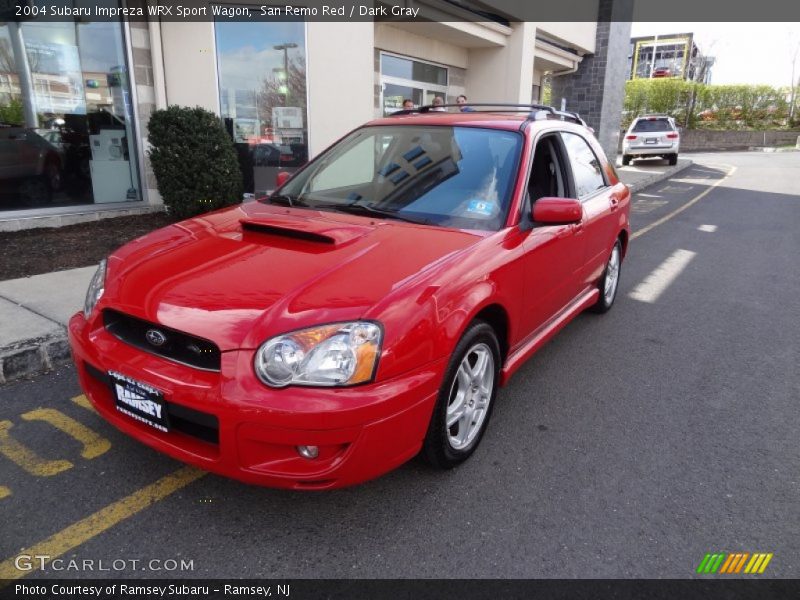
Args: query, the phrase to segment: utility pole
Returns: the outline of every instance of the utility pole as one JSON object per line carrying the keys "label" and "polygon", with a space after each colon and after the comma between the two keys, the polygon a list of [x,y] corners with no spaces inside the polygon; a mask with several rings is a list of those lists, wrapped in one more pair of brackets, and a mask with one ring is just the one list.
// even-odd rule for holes
{"label": "utility pole", "polygon": [[649,78],[653,78],[655,68],[655,64],[656,54],[658,46],[658,33],[654,37],[653,49]]}
{"label": "utility pole", "polygon": [[795,67],[798,56],[798,52],[800,52],[800,42],[799,42],[796,49],[792,62],[791,88],[790,101],[789,118],[790,124],[794,119],[797,87],[800,86],[800,80],[795,80]]}

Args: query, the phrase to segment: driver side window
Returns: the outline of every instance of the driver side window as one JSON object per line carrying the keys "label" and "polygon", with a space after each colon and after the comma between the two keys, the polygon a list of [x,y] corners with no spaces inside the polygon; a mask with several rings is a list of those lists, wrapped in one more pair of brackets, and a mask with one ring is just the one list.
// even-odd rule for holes
{"label": "driver side window", "polygon": [[542,138],[536,144],[528,185],[528,189],[531,205],[541,197],[569,197],[565,164],[560,151],[560,145],[556,143],[556,138],[553,134]]}

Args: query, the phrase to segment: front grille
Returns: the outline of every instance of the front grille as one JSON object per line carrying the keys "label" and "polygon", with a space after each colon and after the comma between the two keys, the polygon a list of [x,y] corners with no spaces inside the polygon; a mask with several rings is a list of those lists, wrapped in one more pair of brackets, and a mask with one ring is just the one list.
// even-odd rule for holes
{"label": "front grille", "polygon": [[[215,415],[196,410],[185,406],[164,401],[167,411],[171,428],[182,433],[213,444],[219,444],[219,429],[218,420]],[[108,388],[111,393],[112,401],[114,393],[112,380],[108,374],[98,369],[89,363],[84,361],[85,370],[88,374]]]}
{"label": "front grille", "polygon": [[[141,350],[202,370],[219,371],[221,361],[219,349],[213,342],[121,313],[111,309],[105,309],[103,313],[105,327],[107,331],[122,341]],[[152,339],[162,342],[159,344],[154,343]]]}

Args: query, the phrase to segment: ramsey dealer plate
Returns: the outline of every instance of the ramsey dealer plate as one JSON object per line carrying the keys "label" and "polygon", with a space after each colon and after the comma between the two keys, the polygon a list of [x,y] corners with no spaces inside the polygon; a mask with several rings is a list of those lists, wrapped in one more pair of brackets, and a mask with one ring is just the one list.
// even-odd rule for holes
{"label": "ramsey dealer plate", "polygon": [[162,393],[149,385],[139,382],[114,371],[108,371],[113,385],[117,409],[125,414],[165,432],[169,430],[169,423],[166,406]]}

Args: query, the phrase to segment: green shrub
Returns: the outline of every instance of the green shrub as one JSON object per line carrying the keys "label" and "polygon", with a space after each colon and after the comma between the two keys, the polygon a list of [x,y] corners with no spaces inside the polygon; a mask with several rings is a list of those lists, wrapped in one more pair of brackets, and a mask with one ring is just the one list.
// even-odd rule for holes
{"label": "green shrub", "polygon": [[678,123],[689,128],[708,129],[759,129],[792,126],[788,121],[789,107],[787,102],[788,90],[761,85],[709,85],[675,79],[635,79],[626,83],[625,93],[623,127],[627,127],[636,115],[648,113],[667,114],[675,118]]}
{"label": "green shrub", "polygon": [[15,126],[23,126],[25,122],[22,101],[18,98],[12,98],[5,104],[0,104],[0,123]]}
{"label": "green shrub", "polygon": [[164,110],[156,110],[149,120],[149,140],[152,147],[148,153],[157,181],[159,191],[170,214],[178,218],[185,218],[241,202],[243,193],[243,180],[233,143],[217,115],[199,107],[194,108],[171,106]]}

